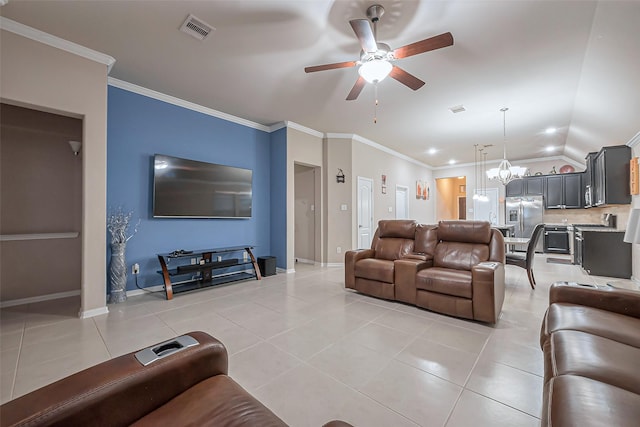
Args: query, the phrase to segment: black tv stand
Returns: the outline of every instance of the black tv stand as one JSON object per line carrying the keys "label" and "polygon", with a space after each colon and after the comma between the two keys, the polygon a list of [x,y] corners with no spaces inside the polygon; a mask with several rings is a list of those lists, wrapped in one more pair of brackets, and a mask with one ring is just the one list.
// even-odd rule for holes
{"label": "black tv stand", "polygon": [[[253,246],[240,246],[234,247],[194,250],[181,250],[157,255],[161,268],[158,273],[162,274],[166,299],[171,300],[175,294],[209,287],[237,281],[253,279],[261,281],[261,276],[256,259],[252,252]],[[224,268],[232,270],[223,274],[215,275],[215,270]],[[228,257],[230,254],[243,252],[247,255],[239,258]],[[246,270],[253,270],[252,274]],[[192,264],[194,259],[196,263]]]}

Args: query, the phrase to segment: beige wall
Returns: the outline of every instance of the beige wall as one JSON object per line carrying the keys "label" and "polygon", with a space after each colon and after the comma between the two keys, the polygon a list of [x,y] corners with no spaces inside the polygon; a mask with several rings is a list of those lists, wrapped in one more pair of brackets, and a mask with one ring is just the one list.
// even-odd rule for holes
{"label": "beige wall", "polygon": [[106,128],[107,66],[41,43],[23,37],[2,29],[0,36],[1,43],[0,56],[0,98],[5,102],[83,119],[83,183],[82,240],[82,292],[81,315],[89,315],[106,310]]}
{"label": "beige wall", "polygon": [[[352,189],[355,185],[356,177],[353,173],[352,166],[351,139],[326,138],[324,142],[324,153],[323,151],[325,170],[323,180],[326,184],[324,191],[324,219],[326,234],[326,244],[323,250],[324,262],[328,264],[344,263],[344,251],[352,248],[352,213],[354,209],[352,202]],[[345,183],[338,183],[336,177],[339,172],[341,168],[345,176]],[[343,212],[340,208],[342,204],[347,205],[347,210]],[[336,248],[341,248],[339,253]]]}
{"label": "beige wall", "polygon": [[[640,244],[633,244],[632,255],[632,278],[636,284],[640,287]],[[632,202],[631,207],[634,209],[640,209],[640,195],[633,195],[632,198]],[[632,148],[632,157],[640,157],[640,144],[636,144]]]}
{"label": "beige wall", "polygon": [[316,172],[315,168],[296,164],[295,169],[295,240],[294,255],[296,260],[305,262],[316,261],[315,234],[316,213],[315,204],[315,178]]}
{"label": "beige wall", "polygon": [[[323,138],[320,136],[315,136],[295,129],[291,127],[287,127],[287,264],[287,270],[294,270],[295,262],[295,220],[296,216],[295,211],[295,165],[297,164],[317,168],[321,171],[323,158]],[[315,192],[315,197],[316,215],[322,211],[322,201],[321,197],[322,191],[321,179],[319,179],[320,173],[317,173],[318,178],[316,184],[318,191]],[[315,248],[322,248],[322,219],[317,217],[315,223],[316,229],[314,233],[315,239]],[[322,253],[319,249],[317,253]]]}
{"label": "beige wall", "polygon": [[436,221],[443,220],[456,220],[459,218],[458,213],[458,197],[466,197],[466,191],[461,193],[460,188],[461,185],[466,186],[466,176],[445,178],[440,178],[436,179],[436,198],[438,201],[436,204]]}
{"label": "beige wall", "polygon": [[74,237],[58,238],[47,240],[9,240],[0,242],[0,301],[6,302],[80,290],[81,272],[81,242],[79,236],[81,229],[81,209],[82,157],[73,154],[67,141],[82,139],[82,121],[76,119],[3,104],[0,107],[0,175],[0,234],[4,236],[19,235],[50,237],[52,233],[79,233]]}

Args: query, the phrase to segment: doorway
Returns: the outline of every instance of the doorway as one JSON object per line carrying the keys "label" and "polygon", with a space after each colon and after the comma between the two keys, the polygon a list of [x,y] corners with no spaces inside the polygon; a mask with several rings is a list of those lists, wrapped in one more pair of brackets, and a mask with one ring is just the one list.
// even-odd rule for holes
{"label": "doorway", "polygon": [[398,185],[396,185],[396,219],[409,219],[409,187]]}
{"label": "doorway", "polygon": [[[449,220],[466,219],[466,176],[455,176],[457,177],[437,178],[436,181],[436,220]],[[465,199],[463,203],[460,199]]]}
{"label": "doorway", "polygon": [[484,220],[489,222],[494,225],[498,225],[499,200],[498,193],[498,188],[487,188],[479,192],[479,193],[487,196],[488,200],[480,200],[474,199],[474,220]]}
{"label": "doorway", "polygon": [[316,177],[320,176],[315,167],[308,166],[296,163],[294,166],[294,257],[296,262],[310,264],[315,264],[317,251],[316,244],[316,228],[318,223],[316,216],[318,205],[316,198]]}
{"label": "doorway", "polygon": [[358,237],[358,248],[367,249],[371,247],[374,227],[373,220],[373,180],[365,177],[357,177],[357,215]]}

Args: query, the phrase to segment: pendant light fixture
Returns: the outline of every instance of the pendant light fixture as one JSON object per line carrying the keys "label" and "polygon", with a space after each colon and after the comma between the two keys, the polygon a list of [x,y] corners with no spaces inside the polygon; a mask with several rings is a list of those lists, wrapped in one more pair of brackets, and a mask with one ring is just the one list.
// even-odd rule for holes
{"label": "pendant light fixture", "polygon": [[526,168],[511,165],[511,163],[507,160],[506,151],[506,112],[510,109],[505,107],[499,110],[503,113],[503,159],[497,168],[492,168],[486,172],[487,176],[490,180],[497,180],[504,185],[508,184],[511,180],[522,178],[526,172]]}

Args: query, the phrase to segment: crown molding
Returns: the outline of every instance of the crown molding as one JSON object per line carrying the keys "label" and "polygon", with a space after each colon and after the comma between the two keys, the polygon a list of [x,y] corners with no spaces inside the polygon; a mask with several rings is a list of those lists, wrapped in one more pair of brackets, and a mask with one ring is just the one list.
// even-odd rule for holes
{"label": "crown molding", "polygon": [[421,167],[425,168],[429,170],[433,170],[433,167],[401,153],[375,142],[356,134],[338,133],[325,133],[325,138],[340,139],[350,139],[364,144],[372,147],[401,159],[417,165]]}
{"label": "crown molding", "polygon": [[108,85],[115,87],[168,103],[211,116],[252,128],[266,132],[270,132],[270,127],[262,124],[225,113],[178,98],[159,92],[111,77],[108,77]]}
{"label": "crown molding", "polygon": [[325,134],[326,133],[320,132],[315,130],[299,124],[295,122],[291,121],[285,121],[284,123],[286,127],[297,130],[304,133],[308,134],[312,136],[320,138],[324,138]]}
{"label": "crown molding", "polygon": [[63,39],[33,28],[15,21],[0,16],[0,29],[8,31],[24,37],[68,52],[85,58],[105,65],[107,66],[107,74],[109,74],[113,66],[116,61],[113,57],[69,41]]}
{"label": "crown molding", "polygon": [[627,142],[626,145],[633,148],[634,147],[640,144],[640,132],[639,132]]}
{"label": "crown molding", "polygon": [[[515,160],[510,163],[515,164],[524,164],[544,162],[547,161],[560,160],[579,168],[584,168],[584,164],[581,164],[570,158],[566,156],[563,155],[559,156],[554,156],[538,158],[523,159],[519,160]],[[443,170],[459,168],[464,167],[473,167],[475,163],[462,163],[460,164],[448,165],[436,167],[433,168],[433,170]],[[485,162],[486,165],[495,164],[499,164],[503,159],[498,159]]]}

